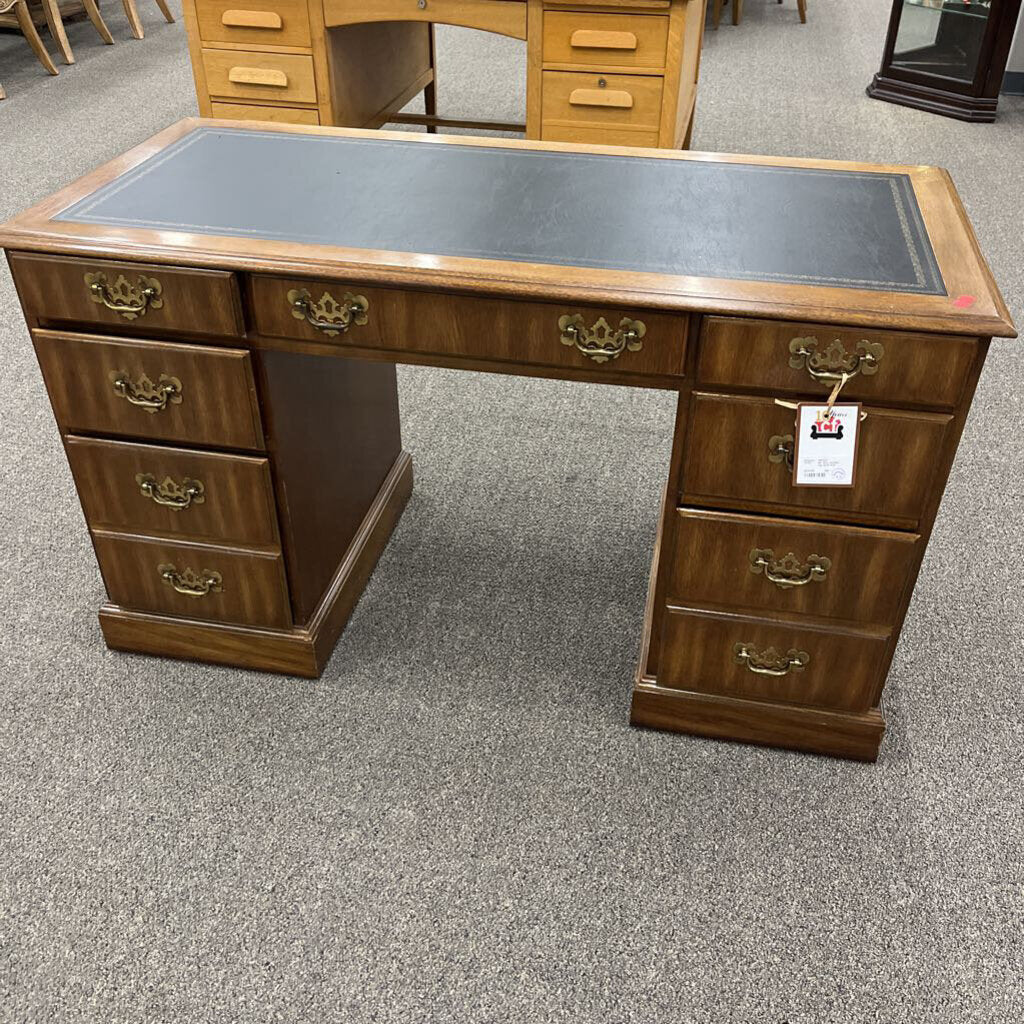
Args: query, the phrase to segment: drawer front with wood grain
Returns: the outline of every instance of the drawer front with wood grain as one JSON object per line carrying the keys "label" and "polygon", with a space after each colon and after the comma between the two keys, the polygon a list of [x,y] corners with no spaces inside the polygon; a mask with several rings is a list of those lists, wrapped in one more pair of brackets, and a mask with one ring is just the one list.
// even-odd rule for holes
{"label": "drawer front with wood grain", "polygon": [[656,76],[649,76],[579,72],[544,71],[542,75],[542,122],[543,138],[549,138],[546,128],[562,126],[658,132],[660,122],[663,79]]}
{"label": "drawer front with wood grain", "polygon": [[293,107],[282,107],[232,103],[212,102],[212,117],[225,119],[263,121],[278,123],[308,125],[316,126],[320,124],[318,112],[314,109]]}
{"label": "drawer front with wood grain", "polygon": [[883,632],[818,628],[744,615],[706,612],[692,609],[667,608],[657,683],[664,687],[768,701],[825,707],[836,710],[865,711],[871,706],[885,666],[889,635]]}
{"label": "drawer front with wood grain", "polygon": [[342,347],[382,349],[506,362],[596,370],[614,377],[635,374],[680,376],[683,370],[688,322],[687,317],[624,307],[609,308],[524,302],[365,287],[358,284],[253,276],[251,283],[255,329],[263,335],[323,342]]}
{"label": "drawer front with wood grain", "polygon": [[246,100],[265,100],[277,103],[317,103],[316,86],[312,57],[306,55],[257,52],[253,51],[203,49],[203,60],[210,97]]}
{"label": "drawer front with wood grain", "polygon": [[586,14],[575,12],[546,11],[544,15],[543,60],[545,64],[577,64],[593,68],[610,67],[631,67],[661,69],[665,66],[668,18],[638,15]]}
{"label": "drawer front with wood grain", "polygon": [[71,435],[64,442],[87,521],[92,529],[108,530],[253,547],[275,547],[279,544],[274,499],[268,459],[90,438]]}
{"label": "drawer front with wood grain", "polygon": [[203,42],[305,47],[311,46],[309,18],[306,0],[196,0],[196,12],[200,36]]}
{"label": "drawer front with wood grain", "polygon": [[681,508],[676,511],[674,537],[667,572],[666,598],[670,604],[728,607],[765,614],[788,613],[894,627],[919,553],[920,536],[916,534]]}
{"label": "drawer front with wood grain", "polygon": [[167,331],[235,337],[245,334],[238,285],[234,273],[135,263],[126,263],[38,254],[12,253],[9,259],[26,315],[49,321],[135,327],[140,331]]}
{"label": "drawer front with wood grain", "polygon": [[123,608],[212,621],[281,628],[289,627],[292,623],[282,555],[134,537],[127,535],[94,531],[93,541],[109,598]]}
{"label": "drawer front with wood grain", "polygon": [[37,330],[33,332],[35,347],[57,421],[66,432],[108,434],[228,448],[263,449],[263,438],[250,356],[245,350],[152,341],[141,341]]}
{"label": "drawer front with wood grain", "polygon": [[918,525],[929,502],[936,467],[940,463],[952,417],[948,415],[866,407],[866,419],[860,424],[854,486],[850,487],[819,487],[793,486],[791,464],[794,441],[794,411],[778,405],[770,398],[693,392],[682,478],[680,504],[773,511],[786,515],[794,512],[824,518],[849,518],[854,521],[912,529]]}
{"label": "drawer front with wood grain", "polygon": [[828,394],[844,372],[851,375],[842,390],[842,398],[951,409],[959,403],[979,346],[975,338],[893,332],[802,323],[706,316],[703,322],[697,372],[697,384],[709,387],[734,387],[789,394]]}

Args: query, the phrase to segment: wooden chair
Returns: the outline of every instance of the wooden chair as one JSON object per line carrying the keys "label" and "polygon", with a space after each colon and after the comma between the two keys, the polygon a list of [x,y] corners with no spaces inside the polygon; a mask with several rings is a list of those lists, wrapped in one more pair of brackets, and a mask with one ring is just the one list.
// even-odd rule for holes
{"label": "wooden chair", "polygon": [[[122,0],[124,8],[132,34],[137,40],[145,37],[135,0]],[[169,9],[165,0],[155,0],[167,23],[173,23],[175,19]]]}
{"label": "wooden chair", "polygon": [[[723,4],[726,0],[714,0],[714,4],[712,12],[712,17],[713,29],[718,30]],[[733,0],[732,20],[734,25],[739,25],[741,21],[744,0]],[[797,0],[797,5],[801,23],[806,23],[806,0]],[[777,0],[777,4],[781,4],[784,0]]]}
{"label": "wooden chair", "polygon": [[[13,13],[17,24],[38,59],[48,73],[55,76],[59,73],[40,37],[28,8],[26,0],[0,0],[0,15]],[[6,94],[0,84],[0,100],[4,99]]]}

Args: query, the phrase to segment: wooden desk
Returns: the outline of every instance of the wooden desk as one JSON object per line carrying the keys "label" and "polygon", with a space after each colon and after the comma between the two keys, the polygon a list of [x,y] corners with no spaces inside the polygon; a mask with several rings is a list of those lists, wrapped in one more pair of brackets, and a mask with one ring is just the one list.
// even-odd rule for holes
{"label": "wooden desk", "polygon": [[[571,0],[185,0],[183,5],[200,113],[206,117],[226,117],[299,124],[377,128],[389,121],[437,126],[524,130],[528,139],[679,149],[689,146],[705,12],[704,0],[602,0],[586,4]],[[465,26],[527,41],[527,102],[526,125],[436,116],[434,25],[438,23]],[[419,92],[425,92],[426,115],[398,114]]]}
{"label": "wooden desk", "polygon": [[[394,363],[407,362],[673,390],[680,397],[631,712],[634,723],[860,758],[874,759],[884,730],[879,698],[990,338],[1015,334],[951,182],[942,170],[746,157],[705,156],[325,129],[251,130],[242,122],[181,122],[0,228],[110,597],[99,618],[110,647],[311,676],[319,674],[411,490],[411,462],[402,450]],[[844,397],[864,402],[857,475],[853,488],[795,488],[785,462],[793,444],[794,411],[776,400],[821,401],[845,371]],[[615,544],[614,530],[593,543]]]}

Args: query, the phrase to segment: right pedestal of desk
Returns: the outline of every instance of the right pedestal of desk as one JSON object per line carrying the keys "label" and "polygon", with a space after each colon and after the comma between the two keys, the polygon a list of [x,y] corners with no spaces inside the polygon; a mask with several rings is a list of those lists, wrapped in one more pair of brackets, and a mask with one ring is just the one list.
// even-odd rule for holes
{"label": "right pedestal of desk", "polygon": [[[987,348],[986,339],[723,317],[704,317],[686,378],[695,383],[681,391],[671,468],[648,600],[643,651],[631,709],[634,724],[873,761],[884,734],[881,694]],[[848,373],[841,400],[864,403],[854,487],[798,487],[792,483],[795,402],[825,400],[841,374]]]}

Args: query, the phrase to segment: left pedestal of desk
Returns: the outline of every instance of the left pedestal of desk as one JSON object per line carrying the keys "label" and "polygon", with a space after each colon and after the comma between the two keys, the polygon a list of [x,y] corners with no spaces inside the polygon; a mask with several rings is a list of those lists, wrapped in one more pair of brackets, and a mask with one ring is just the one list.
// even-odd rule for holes
{"label": "left pedestal of desk", "polygon": [[395,368],[390,364],[249,349],[239,281],[235,273],[14,252],[8,257],[111,602],[99,611],[104,637],[111,648],[308,676],[319,676],[412,490],[412,463],[401,447]]}

